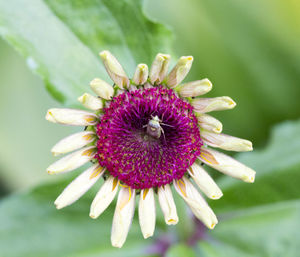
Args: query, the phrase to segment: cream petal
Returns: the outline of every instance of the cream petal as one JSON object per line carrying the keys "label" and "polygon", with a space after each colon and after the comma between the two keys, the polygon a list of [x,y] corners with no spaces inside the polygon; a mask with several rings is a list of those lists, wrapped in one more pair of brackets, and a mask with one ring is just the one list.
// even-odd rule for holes
{"label": "cream petal", "polygon": [[174,181],[174,186],[179,195],[182,197],[189,206],[196,217],[204,223],[208,228],[213,229],[216,224],[218,223],[217,219],[215,215],[204,199],[187,178],[183,177],[182,179]]}
{"label": "cream petal", "polygon": [[232,151],[240,151],[238,152],[245,151],[251,151],[253,150],[251,142],[247,140],[239,138],[224,134],[218,134],[211,132],[203,130],[202,132],[201,130],[201,137],[206,144],[213,147],[217,147],[225,150]]}
{"label": "cream petal", "polygon": [[96,124],[98,119],[96,115],[92,113],[84,111],[72,109],[64,108],[51,108],[53,109],[49,109],[46,115],[46,120],[50,121],[50,122],[62,124],[66,125],[85,126],[94,125]]}
{"label": "cream petal", "polygon": [[170,61],[170,55],[164,54],[158,53],[160,54],[157,54],[152,64],[149,75],[150,81],[153,84],[158,84],[162,82],[167,74]]}
{"label": "cream petal", "polygon": [[231,109],[235,107],[237,105],[236,104],[231,98],[226,96],[221,96],[223,97],[207,98],[199,98],[193,99],[191,103],[194,108],[194,109],[196,112],[205,113],[213,111],[217,111]]}
{"label": "cream petal", "polygon": [[178,91],[180,96],[183,97],[195,97],[206,94],[207,93],[212,89],[212,83],[207,79],[202,79],[204,80],[199,80],[186,83],[179,87]]}
{"label": "cream petal", "polygon": [[72,204],[76,201],[92,187],[96,182],[103,174],[105,170],[105,169],[97,164],[96,164],[91,167],[85,171],[69,184],[59,196],[56,200],[55,203],[57,209],[60,209]]}
{"label": "cream petal", "polygon": [[70,154],[60,159],[51,165],[47,168],[47,172],[50,174],[54,174],[63,173],[74,170],[75,169],[79,167],[92,160],[94,157],[96,153],[96,148],[93,146],[89,146],[91,147],[86,147]]}
{"label": "cream petal", "polygon": [[119,182],[117,178],[110,176],[104,183],[98,192],[93,201],[91,205],[90,212],[90,217],[94,219],[98,218],[106,209],[111,203],[115,197],[116,194],[118,190],[118,186]]}
{"label": "cream petal", "polygon": [[189,173],[192,178],[198,186],[201,191],[208,197],[211,199],[217,199],[222,198],[223,194],[221,190],[214,181],[209,175],[201,166],[196,163],[194,163],[188,170]]}
{"label": "cream petal", "polygon": [[231,157],[217,151],[210,149],[206,148],[202,148],[201,150],[201,154],[199,158],[200,160],[208,165],[221,172],[225,174],[242,180],[249,183],[253,183],[255,179],[255,171],[241,163],[237,161]]}
{"label": "cream petal", "polygon": [[103,80],[99,79],[100,78],[95,78],[90,82],[90,86],[95,93],[99,96],[104,99],[109,100],[114,96],[114,88],[109,84]]}
{"label": "cream petal", "polygon": [[113,220],[111,236],[111,242],[114,247],[116,247],[121,248],[125,242],[131,225],[134,214],[135,202],[135,190],[128,187],[122,187],[119,193],[114,215]]}
{"label": "cream petal", "polygon": [[223,126],[221,122],[215,118],[207,114],[199,114],[201,115],[197,116],[199,127],[200,125],[200,128],[217,133],[221,133],[222,131]]}
{"label": "cream petal", "polygon": [[116,58],[108,51],[103,51],[99,54],[104,64],[108,74],[115,83],[117,85],[121,88],[128,88],[129,86],[129,80],[123,68]]}
{"label": "cream petal", "polygon": [[141,190],[139,204],[139,221],[142,232],[145,239],[152,236],[154,232],[155,228],[156,213],[155,206],[154,192],[152,188],[148,189],[145,189]]}
{"label": "cream petal", "polygon": [[86,145],[92,142],[96,139],[96,136],[94,132],[90,131],[84,131],[82,132],[76,133],[69,136],[60,140],[56,145],[55,144],[51,150],[52,154],[55,156],[73,151],[85,146]]}
{"label": "cream petal", "polygon": [[166,83],[168,87],[173,88],[180,84],[183,79],[185,78],[189,71],[192,65],[193,59],[193,57],[191,56],[181,56],[176,65],[169,74],[166,79]]}
{"label": "cream petal", "polygon": [[148,66],[145,64],[139,64],[136,69],[135,73],[132,80],[136,85],[143,85],[147,82],[148,74]]}
{"label": "cream petal", "polygon": [[78,98],[78,100],[83,106],[87,108],[95,111],[103,108],[103,104],[101,100],[101,99],[98,98],[94,96],[87,93],[84,94]]}
{"label": "cream petal", "polygon": [[165,220],[166,224],[170,225],[174,225],[178,223],[178,217],[175,203],[173,198],[171,189],[169,185],[167,184],[158,188],[158,197],[161,208],[164,215]]}

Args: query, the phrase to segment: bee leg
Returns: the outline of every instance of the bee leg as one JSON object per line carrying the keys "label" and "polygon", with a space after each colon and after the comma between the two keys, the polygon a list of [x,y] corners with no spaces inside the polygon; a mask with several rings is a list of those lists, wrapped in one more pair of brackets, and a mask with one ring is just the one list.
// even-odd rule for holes
{"label": "bee leg", "polygon": [[164,131],[162,127],[160,127],[164,138],[164,142],[166,143],[166,140]]}

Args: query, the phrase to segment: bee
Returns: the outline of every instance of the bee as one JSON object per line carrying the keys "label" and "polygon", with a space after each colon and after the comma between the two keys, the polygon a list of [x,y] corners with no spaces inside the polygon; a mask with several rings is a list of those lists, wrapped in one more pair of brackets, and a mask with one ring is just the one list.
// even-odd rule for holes
{"label": "bee", "polygon": [[159,139],[161,136],[162,133],[164,137],[165,139],[165,134],[163,128],[162,129],[161,125],[172,127],[174,127],[173,126],[163,123],[162,122],[157,115],[153,117],[151,114],[151,118],[148,123],[148,124],[143,126],[143,128],[147,127],[147,134],[155,138]]}

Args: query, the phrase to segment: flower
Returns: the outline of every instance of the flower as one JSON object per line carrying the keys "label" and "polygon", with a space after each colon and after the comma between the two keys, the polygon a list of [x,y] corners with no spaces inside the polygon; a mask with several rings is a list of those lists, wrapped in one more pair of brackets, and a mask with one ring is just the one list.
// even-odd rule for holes
{"label": "flower", "polygon": [[255,172],[232,158],[209,147],[232,151],[252,151],[252,145],[250,141],[222,134],[222,123],[207,113],[213,111],[231,109],[237,104],[229,97],[204,98],[200,96],[212,90],[212,83],[207,79],[199,80],[182,84],[183,80],[189,71],[193,61],[193,56],[182,56],[168,75],[170,56],[165,54],[157,54],[149,72],[147,64],[139,64],[131,80],[129,79],[117,59],[108,51],[102,51],[100,55],[109,75],[114,82],[113,86],[98,78],[91,81],[90,86],[97,96],[86,93],[77,99],[90,111],[67,109],[49,109],[45,119],[55,123],[85,127],[84,131],[71,135],[57,143],[52,149],[54,156],[72,152],[49,166],[47,170],[49,174],[57,174],[71,171],[89,162],[93,164],[65,188],[56,200],[55,205],[59,209],[69,205],[76,201],[103,176],[104,182],[91,205],[90,216],[97,219],[119,193],[113,219],[111,241],[113,246],[121,248],[126,239],[134,214],[136,196],[139,195],[139,204],[138,209],[139,221],[144,239],[154,234],[156,216],[155,195],[157,195],[166,223],[172,226],[178,222],[176,207],[173,197],[171,187],[173,185],[178,194],[182,197],[196,217],[211,229],[218,223],[216,216],[191,181],[193,181],[209,199],[219,199],[222,195],[221,190],[202,166],[206,164],[223,173],[250,183],[254,182]]}

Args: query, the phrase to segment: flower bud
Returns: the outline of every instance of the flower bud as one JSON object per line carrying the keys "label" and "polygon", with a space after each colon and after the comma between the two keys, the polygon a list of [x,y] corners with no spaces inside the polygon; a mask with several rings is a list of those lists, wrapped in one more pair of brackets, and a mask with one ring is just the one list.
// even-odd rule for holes
{"label": "flower bud", "polygon": [[58,123],[66,125],[83,126],[95,125],[97,122],[98,118],[95,114],[84,111],[72,109],[62,108],[51,108],[53,109],[49,109],[46,115],[46,120],[47,120],[54,123]]}
{"label": "flower bud", "polygon": [[93,159],[96,153],[96,148],[93,146],[89,147],[86,147],[70,154],[66,156],[65,156],[54,163],[47,168],[47,172],[50,174],[64,173],[76,169],[81,166],[90,161]]}
{"label": "flower bud", "polygon": [[239,138],[224,134],[218,134],[211,132],[203,130],[201,132],[201,136],[204,142],[208,145],[213,147],[217,147],[228,151],[236,151],[240,152],[245,151],[251,151],[253,150],[251,142],[247,140]]}
{"label": "flower bud", "polygon": [[100,56],[104,64],[107,71],[107,72],[116,85],[117,85],[121,88],[128,88],[129,86],[129,80],[126,74],[121,65],[115,57],[108,51],[102,51],[100,54]]}
{"label": "flower bud", "polygon": [[185,78],[189,71],[192,65],[193,59],[193,57],[191,56],[181,56],[179,60],[176,65],[172,70],[167,77],[166,82],[167,86],[171,88],[173,88],[175,87],[182,82],[183,79]]}
{"label": "flower bud", "polygon": [[57,209],[60,209],[69,205],[70,205],[76,201],[92,187],[96,182],[103,174],[105,170],[103,167],[99,166],[99,164],[96,164],[91,167],[85,171],[69,184],[59,196],[56,200],[55,203]]}
{"label": "flower bud", "polygon": [[145,64],[139,64],[137,67],[132,80],[136,85],[143,85],[147,82],[148,74],[148,66]]}
{"label": "flower bud", "polygon": [[90,83],[90,85],[93,91],[99,96],[104,99],[109,100],[114,96],[114,90],[112,86],[106,82],[98,78],[94,78]]}
{"label": "flower bud", "polygon": [[142,189],[140,194],[139,207],[139,221],[142,232],[145,239],[152,236],[154,232],[155,228],[156,212],[155,207],[155,203],[153,187],[148,189]]}
{"label": "flower bud", "polygon": [[217,151],[210,149],[206,148],[202,148],[201,153],[199,159],[203,162],[215,169],[227,175],[243,180],[244,182],[253,183],[255,179],[255,171],[241,163],[232,158],[231,157]]}
{"label": "flower bud", "polygon": [[122,187],[119,193],[117,202],[114,215],[113,220],[111,235],[111,242],[114,247],[117,247],[121,248],[126,240],[129,229],[134,215],[135,203],[135,189],[131,189],[130,187]]}
{"label": "flower bud", "polygon": [[166,224],[170,225],[174,225],[178,223],[178,219],[176,207],[172,194],[171,188],[170,188],[169,184],[167,184],[158,188],[158,197],[161,208],[164,215],[165,220]]}
{"label": "flower bud", "polygon": [[170,55],[163,54],[159,53],[160,54],[157,54],[152,64],[149,76],[151,84],[158,84],[162,82],[166,76],[166,74],[167,74],[170,61]]}
{"label": "flower bud", "polygon": [[87,93],[84,94],[78,98],[78,100],[81,104],[87,108],[95,111],[96,110],[102,109],[103,107],[102,101],[98,98],[94,96]]}
{"label": "flower bud", "polygon": [[174,186],[179,195],[182,197],[189,206],[196,217],[204,223],[209,229],[213,229],[218,222],[218,221],[215,215],[204,199],[200,194],[194,187],[190,181],[185,177],[182,178],[182,179],[174,181]]}
{"label": "flower bud", "polygon": [[211,199],[217,199],[221,198],[223,194],[221,190],[214,181],[209,175],[201,166],[196,163],[194,163],[188,170],[189,174],[193,179],[198,186],[201,191],[208,197]]}
{"label": "flower bud", "polygon": [[90,131],[85,131],[77,133],[76,133],[64,138],[57,143],[51,150],[52,154],[55,156],[73,151],[78,149],[92,142],[96,139],[96,136],[94,132]]}
{"label": "flower bud", "polygon": [[183,97],[194,97],[206,94],[207,93],[212,89],[212,83],[207,79],[202,79],[204,80],[199,80],[191,82],[181,85],[178,91],[180,96]]}
{"label": "flower bud", "polygon": [[191,103],[194,108],[196,112],[205,113],[213,111],[217,111],[231,109],[235,107],[237,105],[236,104],[230,97],[224,96],[223,97],[207,98],[197,98],[192,100],[192,103]]}
{"label": "flower bud", "polygon": [[198,125],[201,126],[199,127],[205,130],[214,132],[215,133],[221,133],[222,131],[223,126],[221,122],[215,118],[207,114],[202,114],[197,117],[198,121]]}

